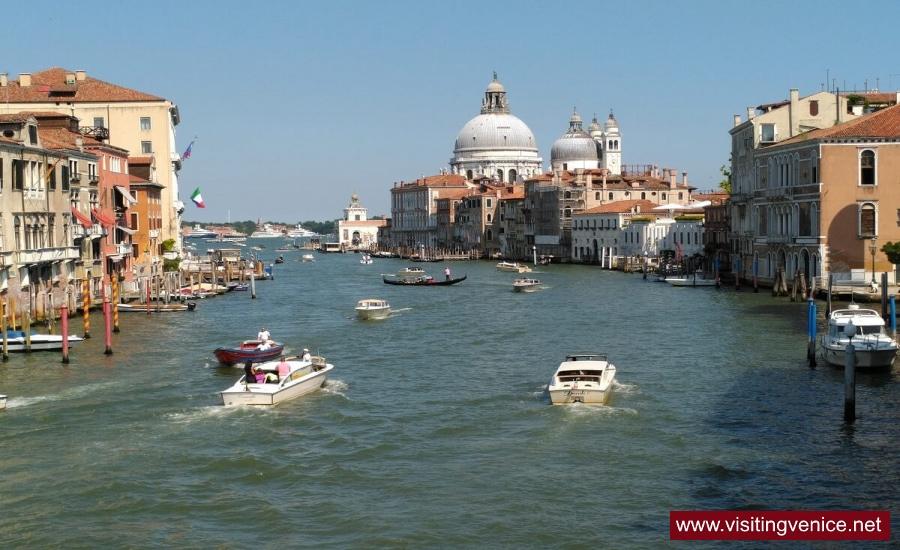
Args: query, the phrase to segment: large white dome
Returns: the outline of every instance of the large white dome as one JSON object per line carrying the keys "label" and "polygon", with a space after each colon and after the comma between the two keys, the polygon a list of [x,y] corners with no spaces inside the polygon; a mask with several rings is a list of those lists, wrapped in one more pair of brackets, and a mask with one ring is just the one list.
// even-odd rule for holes
{"label": "large white dome", "polygon": [[537,151],[538,149],[533,133],[523,121],[511,114],[480,114],[466,123],[457,136],[455,144],[454,153],[478,150],[508,150],[513,149],[520,150]]}

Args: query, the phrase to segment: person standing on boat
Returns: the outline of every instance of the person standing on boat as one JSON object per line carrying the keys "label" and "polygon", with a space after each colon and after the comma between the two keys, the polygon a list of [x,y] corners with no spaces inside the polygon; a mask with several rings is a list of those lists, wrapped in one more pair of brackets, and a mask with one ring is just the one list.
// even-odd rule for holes
{"label": "person standing on boat", "polygon": [[[245,386],[250,383],[255,383],[255,374],[253,371],[252,361],[248,360],[245,364],[244,371],[245,369]],[[250,391],[247,385],[247,391]]]}
{"label": "person standing on boat", "polygon": [[445,280],[448,281],[451,279],[451,276],[449,267],[445,267],[444,274],[445,272]]}
{"label": "person standing on boat", "polygon": [[257,336],[257,340],[260,340],[261,342],[265,342],[271,339],[271,335],[270,335],[269,331],[267,331],[265,327],[262,327],[260,331]]}
{"label": "person standing on boat", "polygon": [[311,356],[308,349],[304,348],[302,352],[301,359],[301,361],[307,362],[311,362]]}

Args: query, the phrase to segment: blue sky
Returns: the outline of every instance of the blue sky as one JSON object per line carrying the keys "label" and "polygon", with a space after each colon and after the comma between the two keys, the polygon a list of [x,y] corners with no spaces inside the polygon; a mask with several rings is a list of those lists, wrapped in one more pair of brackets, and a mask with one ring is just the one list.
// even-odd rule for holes
{"label": "blue sky", "polygon": [[196,135],[193,153],[180,174],[183,201],[199,185],[208,208],[188,207],[185,218],[198,221],[263,220],[290,223],[339,219],[354,190],[371,215],[389,214],[392,183],[435,174],[449,165],[457,132],[480,111],[481,100],[495,70],[507,91],[512,113],[532,128],[547,170],[553,142],[566,132],[574,106],[585,121],[614,112],[622,134],[623,164],[652,164],[688,172],[689,182],[703,191],[718,187],[720,166],[728,162],[733,114],[745,116],[747,107],[786,99],[792,87],[807,95],[826,88],[900,90],[900,62],[894,46],[900,1],[875,0],[862,4],[833,1],[574,1],[546,2],[298,1],[92,2],[80,4],[51,0],[3,5],[3,20],[21,30],[0,35],[0,71],[14,77],[56,66],[85,71],[92,77],[170,99],[180,107],[177,143],[182,152]]}

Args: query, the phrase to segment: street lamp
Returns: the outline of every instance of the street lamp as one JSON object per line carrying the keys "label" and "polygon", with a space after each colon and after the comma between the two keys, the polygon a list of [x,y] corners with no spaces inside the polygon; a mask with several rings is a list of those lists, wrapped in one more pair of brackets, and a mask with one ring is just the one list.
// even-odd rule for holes
{"label": "street lamp", "polygon": [[877,237],[873,236],[870,243],[869,248],[870,252],[872,256],[872,279],[871,281],[874,286],[876,284],[875,273],[875,257],[877,250],[877,243],[876,245]]}

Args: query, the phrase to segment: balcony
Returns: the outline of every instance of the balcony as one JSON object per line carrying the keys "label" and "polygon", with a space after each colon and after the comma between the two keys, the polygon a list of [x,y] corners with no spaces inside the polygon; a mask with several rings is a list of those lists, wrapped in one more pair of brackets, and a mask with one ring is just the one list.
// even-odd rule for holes
{"label": "balcony", "polygon": [[30,264],[47,263],[57,261],[75,260],[80,258],[80,249],[77,247],[63,247],[59,248],[46,248],[30,250],[16,251],[16,262],[21,265],[26,264]]}
{"label": "balcony", "polygon": [[85,136],[93,137],[99,140],[104,141],[109,139],[109,131],[106,127],[88,126],[84,126],[79,128],[79,133]]}
{"label": "balcony", "polygon": [[133,249],[131,245],[127,243],[120,243],[116,245],[116,253],[125,256],[131,256]]}

